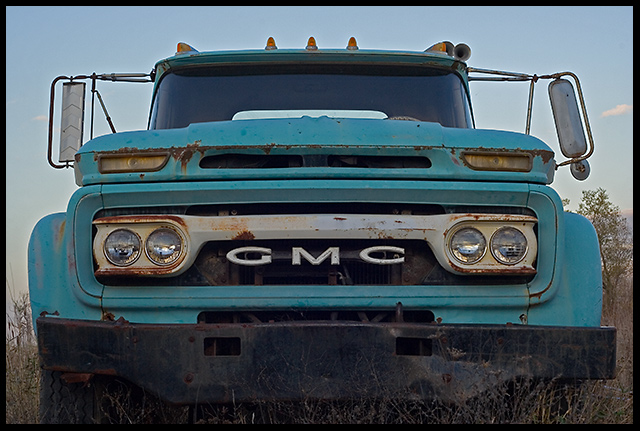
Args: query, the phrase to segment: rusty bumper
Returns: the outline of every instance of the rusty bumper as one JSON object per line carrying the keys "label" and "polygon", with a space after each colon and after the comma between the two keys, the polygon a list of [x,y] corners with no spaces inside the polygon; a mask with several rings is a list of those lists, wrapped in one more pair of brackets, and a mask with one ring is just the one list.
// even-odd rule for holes
{"label": "rusty bumper", "polygon": [[186,404],[255,400],[329,399],[392,396],[410,399],[462,400],[517,377],[580,379],[614,378],[616,328],[543,327],[511,325],[461,325],[355,322],[289,322],[246,324],[134,324],[121,320],[114,322],[85,321],[43,317],[37,319],[39,351],[44,368],[63,372],[120,376],[171,403]]}

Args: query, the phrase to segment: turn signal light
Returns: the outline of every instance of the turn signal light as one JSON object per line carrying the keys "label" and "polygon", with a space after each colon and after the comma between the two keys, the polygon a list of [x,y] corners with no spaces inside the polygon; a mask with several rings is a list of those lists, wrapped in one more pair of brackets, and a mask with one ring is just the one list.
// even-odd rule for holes
{"label": "turn signal light", "polygon": [[463,152],[462,155],[463,162],[472,169],[477,170],[504,171],[527,172],[531,171],[532,167],[532,158],[530,154],[526,153],[511,153],[513,154],[498,152],[477,152]]}
{"label": "turn signal light", "polygon": [[123,155],[101,155],[98,161],[98,166],[99,172],[103,174],[110,173],[143,172],[151,172],[160,170],[166,163],[168,159],[168,154],[144,155],[127,154]]}

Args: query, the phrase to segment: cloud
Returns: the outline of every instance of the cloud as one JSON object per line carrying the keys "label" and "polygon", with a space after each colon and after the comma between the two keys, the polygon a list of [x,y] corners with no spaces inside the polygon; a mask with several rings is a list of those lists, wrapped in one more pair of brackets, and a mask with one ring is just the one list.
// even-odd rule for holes
{"label": "cloud", "polygon": [[601,114],[601,117],[616,116],[625,114],[631,111],[632,111],[633,107],[632,105],[622,104],[618,105],[614,108],[606,111]]}
{"label": "cloud", "polygon": [[44,115],[38,115],[40,116],[33,117],[32,120],[39,121],[48,121],[48,117]]}

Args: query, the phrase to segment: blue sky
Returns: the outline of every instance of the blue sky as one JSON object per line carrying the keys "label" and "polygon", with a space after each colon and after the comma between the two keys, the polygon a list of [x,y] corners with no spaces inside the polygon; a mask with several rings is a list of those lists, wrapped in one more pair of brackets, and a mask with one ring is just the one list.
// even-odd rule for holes
{"label": "blue sky", "polygon": [[[157,60],[174,54],[178,41],[187,42],[200,51],[263,48],[269,35],[274,37],[279,48],[303,48],[309,36],[314,36],[320,48],[344,48],[350,36],[355,36],[361,49],[425,50],[431,44],[445,40],[468,43],[472,51],[469,66],[542,75],[567,70],[577,73],[582,84],[596,147],[594,155],[590,158],[591,176],[584,182],[575,181],[566,167],[557,171],[553,187],[577,209],[582,191],[605,187],[613,203],[624,209],[632,209],[633,61],[633,8],[627,7],[328,7],[6,7],[6,256],[7,282],[16,290],[27,290],[26,247],[34,223],[49,213],[65,211],[69,197],[76,189],[72,169],[54,170],[46,162],[47,128],[50,84],[56,76],[116,72],[149,72]],[[471,93],[478,128],[524,131],[528,88],[526,83],[472,83]],[[146,129],[152,85],[100,83],[99,87],[117,131]],[[537,86],[531,132],[559,153],[545,82]],[[96,115],[94,136],[110,132],[102,115]]]}

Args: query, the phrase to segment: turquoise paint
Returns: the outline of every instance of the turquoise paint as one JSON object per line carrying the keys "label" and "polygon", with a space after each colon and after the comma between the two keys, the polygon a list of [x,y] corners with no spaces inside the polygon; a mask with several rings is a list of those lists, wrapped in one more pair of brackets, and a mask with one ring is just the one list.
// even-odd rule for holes
{"label": "turquoise paint", "polygon": [[[192,124],[188,128],[129,132],[101,136],[84,145],[77,153],[76,176],[78,185],[105,183],[206,180],[210,179],[291,178],[361,177],[368,178],[380,178],[528,182],[546,184],[550,171],[553,176],[553,154],[550,148],[537,138],[512,132],[446,128],[434,123],[362,119],[340,119],[303,117],[298,119],[242,120]],[[263,170],[215,169],[201,169],[199,163],[206,156],[238,152],[261,155],[305,155],[309,154],[395,156],[422,156],[430,159],[433,165],[428,169],[388,169],[312,168],[288,168]],[[503,150],[507,149],[532,154],[533,166],[531,172],[478,171],[467,167],[460,156],[463,150]],[[98,154],[121,154],[127,152],[142,154],[170,154],[167,164],[158,172],[102,174],[98,171]]]}
{"label": "turquoise paint", "polygon": [[[76,182],[82,187],[72,196],[66,213],[47,216],[36,225],[29,246],[29,281],[34,318],[43,312],[68,318],[98,320],[104,312],[135,322],[160,323],[194,323],[198,312],[205,309],[235,310],[302,307],[369,308],[390,308],[400,301],[408,309],[429,309],[445,323],[473,323],[492,324],[519,323],[523,314],[531,325],[599,326],[601,299],[600,267],[596,241],[588,220],[564,213],[558,195],[546,185],[552,181],[555,165],[551,148],[532,136],[502,131],[445,128],[433,123],[388,120],[315,118],[305,117],[296,119],[230,121],[194,124],[182,129],[126,132],[98,137],[82,147],[76,155]],[[227,286],[221,287],[103,286],[93,276],[92,221],[102,209],[141,208],[219,203],[237,204],[261,202],[376,203],[506,206],[531,209],[538,219],[538,273],[529,284],[509,286],[348,286]],[[253,61],[318,61],[425,64],[453,70],[468,84],[464,65],[445,56],[398,52],[394,53],[326,51],[320,54],[293,50],[260,51],[209,53],[176,56],[156,64],[156,86],[165,72],[190,64],[228,64]],[[376,169],[313,167],[262,169],[208,169],[199,167],[202,158],[230,152],[259,155],[321,155],[425,156],[432,162],[429,169]],[[531,172],[481,171],[471,169],[462,160],[462,152],[470,150],[529,153],[533,159]],[[168,154],[168,162],[156,172],[100,174],[98,161],[103,155],[126,154]]]}

